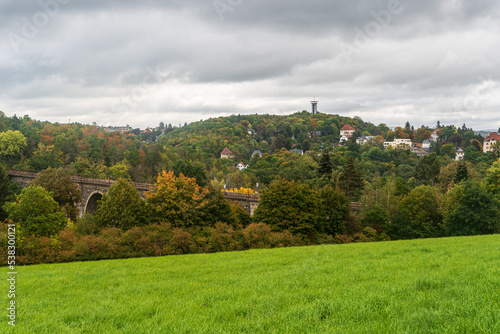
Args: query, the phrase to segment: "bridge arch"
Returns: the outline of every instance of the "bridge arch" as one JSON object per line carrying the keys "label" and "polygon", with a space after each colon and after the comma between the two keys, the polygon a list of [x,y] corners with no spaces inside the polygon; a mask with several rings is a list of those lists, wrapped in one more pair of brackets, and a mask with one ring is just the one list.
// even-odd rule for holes
{"label": "bridge arch", "polygon": [[84,208],[84,213],[94,214],[97,210],[98,206],[98,201],[102,200],[103,193],[102,191],[96,190],[91,193],[88,197]]}

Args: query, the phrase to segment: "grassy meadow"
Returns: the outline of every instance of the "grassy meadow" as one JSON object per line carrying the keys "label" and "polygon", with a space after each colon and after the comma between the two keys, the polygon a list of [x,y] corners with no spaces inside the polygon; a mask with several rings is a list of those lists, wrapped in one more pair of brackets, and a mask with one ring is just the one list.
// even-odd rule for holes
{"label": "grassy meadow", "polygon": [[[485,236],[287,248],[226,253],[145,258],[18,267],[16,303],[17,307],[16,333],[327,333],[500,333],[500,235]],[[0,329],[2,333],[13,332],[4,316]],[[3,293],[3,306],[7,305],[7,293]],[[4,280],[3,291],[9,291]]]}

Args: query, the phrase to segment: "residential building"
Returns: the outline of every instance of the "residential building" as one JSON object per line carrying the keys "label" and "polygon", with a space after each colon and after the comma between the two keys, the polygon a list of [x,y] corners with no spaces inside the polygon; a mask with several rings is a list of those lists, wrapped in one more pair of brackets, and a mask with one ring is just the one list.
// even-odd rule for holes
{"label": "residential building", "polygon": [[252,157],[257,154],[258,155],[260,156],[258,157],[262,157],[263,154],[262,153],[260,150],[253,150],[255,151],[251,154],[251,158]]}
{"label": "residential building", "polygon": [[293,153],[294,153],[302,155],[304,154],[303,150],[295,149],[293,149],[288,152]]}
{"label": "residential building", "polygon": [[346,124],[340,129],[340,137],[345,136],[348,138],[352,137],[353,133],[354,135],[355,130],[356,129],[351,126],[352,125]]}
{"label": "residential building", "polygon": [[426,139],[428,140],[424,140],[422,143],[422,149],[430,149],[430,147],[433,141],[432,139]]}
{"label": "residential building", "polygon": [[390,146],[392,146],[394,148],[411,149],[412,144],[411,139],[406,139],[398,138],[391,142],[384,142],[384,148],[386,149]]}
{"label": "residential building", "polygon": [[455,160],[458,161],[463,160],[464,156],[464,152],[465,153],[463,149],[462,148],[458,148],[456,149],[456,153]]}
{"label": "residential building", "polygon": [[339,144],[340,145],[349,140],[349,138],[347,136],[343,135],[340,137]]}
{"label": "residential building", "polygon": [[113,126],[101,127],[102,130],[106,132],[118,132],[122,133],[134,130],[128,125],[125,126]]}
{"label": "residential building", "polygon": [[373,142],[373,140],[374,136],[363,136],[356,139],[356,143],[360,145],[364,145],[364,144]]}
{"label": "residential building", "polygon": [[436,129],[432,132],[431,136],[432,140],[436,142],[437,140],[438,142],[438,133],[440,130],[441,129]]}
{"label": "residential building", "polygon": [[497,132],[493,132],[486,137],[483,144],[483,152],[492,152],[493,150],[493,145],[500,140],[500,136]]}
{"label": "residential building", "polygon": [[226,158],[231,159],[229,158],[234,158],[234,156],[232,152],[227,148],[229,147],[226,147],[221,153],[221,158]]}
{"label": "residential building", "polygon": [[248,166],[241,162],[239,162],[236,167],[241,171],[247,169],[248,167]]}

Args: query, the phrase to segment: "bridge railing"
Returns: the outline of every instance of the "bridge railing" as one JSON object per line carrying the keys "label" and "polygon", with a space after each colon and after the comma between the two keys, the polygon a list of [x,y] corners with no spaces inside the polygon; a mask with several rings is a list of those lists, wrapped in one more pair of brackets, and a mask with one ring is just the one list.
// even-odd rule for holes
{"label": "bridge railing", "polygon": [[230,199],[239,200],[237,199],[244,200],[251,200],[258,201],[259,197],[259,195],[257,194],[247,194],[228,192],[224,192],[224,197]]}
{"label": "bridge railing", "polygon": [[[98,179],[92,178],[88,178],[76,176],[71,176],[71,181],[75,183],[83,183],[110,186],[117,182],[113,180]],[[37,173],[20,171],[12,171],[12,170],[7,173],[11,176],[15,176],[29,178],[36,178],[38,174]],[[137,189],[142,190],[149,190],[155,185],[146,183],[137,183],[131,182],[130,184]]]}

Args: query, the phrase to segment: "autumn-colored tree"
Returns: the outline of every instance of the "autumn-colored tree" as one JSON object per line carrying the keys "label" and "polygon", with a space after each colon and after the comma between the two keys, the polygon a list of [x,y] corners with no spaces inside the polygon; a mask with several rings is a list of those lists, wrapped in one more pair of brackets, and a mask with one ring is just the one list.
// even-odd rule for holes
{"label": "autumn-colored tree", "polygon": [[116,183],[111,186],[107,193],[103,195],[95,215],[96,221],[100,227],[117,227],[123,229],[129,229],[135,226],[145,225],[149,223],[149,212],[144,201],[141,197],[138,192],[126,179],[120,178]]}
{"label": "autumn-colored tree", "polygon": [[265,189],[260,196],[259,205],[255,212],[254,221],[261,222],[270,225],[273,230],[278,231],[288,230],[292,233],[310,234],[318,231],[317,197],[314,191],[307,185],[294,181],[289,181],[283,179],[273,181],[268,188]]}
{"label": "autumn-colored tree", "polygon": [[36,178],[32,182],[33,185],[40,186],[50,192],[52,192],[54,200],[58,203],[61,209],[66,213],[67,217],[74,221],[75,221],[78,214],[78,210],[75,204],[81,202],[81,191],[76,184],[71,181],[71,177],[62,168],[54,169],[49,167],[49,168],[39,172]]}
{"label": "autumn-colored tree", "polygon": [[24,148],[26,148],[27,144],[26,138],[20,131],[16,131],[8,130],[8,131],[0,133],[0,155],[7,156],[15,156],[19,155]]}
{"label": "autumn-colored tree", "polygon": [[204,206],[206,204],[205,199],[208,190],[202,188],[196,183],[196,179],[185,177],[182,173],[177,178],[173,172],[168,172],[164,171],[159,174],[156,182],[154,188],[146,194],[147,202],[153,215],[153,219],[157,221],[170,223],[176,227],[186,227],[199,225],[203,225],[202,217],[201,213]]}
{"label": "autumn-colored tree", "polygon": [[32,185],[23,189],[20,195],[17,194],[15,202],[7,202],[3,207],[8,214],[8,218],[19,224],[19,229],[23,235],[46,236],[51,236],[57,234],[67,224],[63,214],[59,209],[58,203],[52,198],[52,194],[43,188],[38,186]]}

